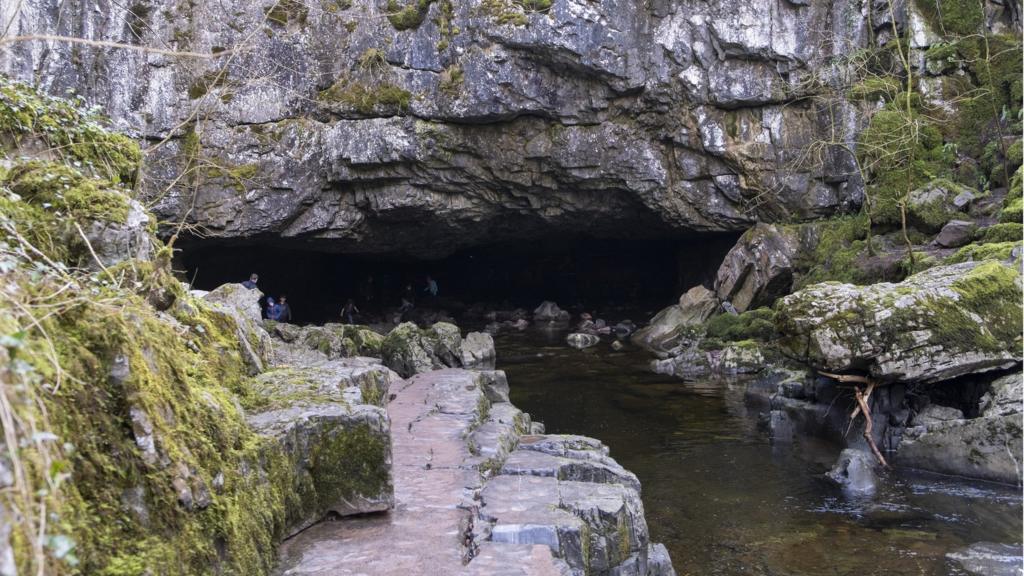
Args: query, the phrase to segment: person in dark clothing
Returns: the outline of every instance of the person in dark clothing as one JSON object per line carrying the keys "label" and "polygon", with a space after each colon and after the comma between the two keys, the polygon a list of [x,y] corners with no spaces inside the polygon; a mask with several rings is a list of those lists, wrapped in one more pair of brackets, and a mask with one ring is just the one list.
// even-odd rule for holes
{"label": "person in dark clothing", "polygon": [[360,313],[359,309],[357,308],[352,299],[348,299],[342,310],[342,317],[346,324],[355,324],[355,316]]}
{"label": "person in dark clothing", "polygon": [[436,281],[429,274],[426,278],[426,282],[424,290],[431,298],[437,298],[439,289]]}
{"label": "person in dark clothing", "polygon": [[248,280],[241,283],[246,288],[251,290],[257,287],[258,278],[257,274],[253,273]]}
{"label": "person in dark clothing", "polygon": [[292,315],[289,304],[288,305],[286,295],[281,295],[277,306],[278,312],[276,320],[280,322],[291,322]]}
{"label": "person in dark clothing", "polygon": [[266,319],[275,321],[278,320],[279,314],[279,308],[277,302],[271,297],[267,297],[267,306],[265,311],[265,315]]}

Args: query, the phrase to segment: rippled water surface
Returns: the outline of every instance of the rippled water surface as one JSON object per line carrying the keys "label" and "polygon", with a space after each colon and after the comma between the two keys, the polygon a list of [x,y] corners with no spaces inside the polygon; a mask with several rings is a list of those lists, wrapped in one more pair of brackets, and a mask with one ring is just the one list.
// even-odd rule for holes
{"label": "rippled water surface", "polygon": [[871,500],[851,500],[821,478],[837,457],[839,448],[821,441],[805,440],[797,444],[773,446],[756,426],[757,410],[743,405],[743,384],[723,382],[686,383],[646,371],[647,356],[637,351],[611,352],[607,341],[588,351],[575,351],[564,344],[565,333],[503,333],[497,338],[498,366],[509,375],[512,401],[554,433],[576,433],[597,437],[611,447],[613,457],[639,476],[652,539],[666,543],[680,575],[934,575],[959,573],[944,554],[975,542],[1020,543],[1022,504],[1018,489],[899,471],[890,473],[881,492]]}

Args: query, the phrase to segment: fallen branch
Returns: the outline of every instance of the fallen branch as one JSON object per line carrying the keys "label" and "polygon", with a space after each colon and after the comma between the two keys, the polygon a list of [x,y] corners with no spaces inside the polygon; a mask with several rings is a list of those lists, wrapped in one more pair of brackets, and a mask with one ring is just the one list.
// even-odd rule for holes
{"label": "fallen branch", "polygon": [[182,51],[143,46],[111,41],[86,39],[70,36],[43,34],[30,34],[10,37],[0,37],[0,46],[12,43],[32,41],[53,41],[87,45],[89,46],[115,48],[159,54],[168,56],[207,59],[221,58],[232,54],[234,50],[227,50],[216,53],[203,53],[188,51]]}
{"label": "fallen branch", "polygon": [[[848,427],[844,436],[849,434],[858,415],[863,414],[865,421],[863,435],[875,457],[882,466],[888,468],[888,463],[875,442],[872,434],[873,428],[873,421],[868,403],[870,396],[877,384],[867,376],[837,374],[819,371],[819,374],[843,383],[853,383],[855,397],[858,404],[851,413]],[[865,384],[867,388],[863,389],[859,384]]]}

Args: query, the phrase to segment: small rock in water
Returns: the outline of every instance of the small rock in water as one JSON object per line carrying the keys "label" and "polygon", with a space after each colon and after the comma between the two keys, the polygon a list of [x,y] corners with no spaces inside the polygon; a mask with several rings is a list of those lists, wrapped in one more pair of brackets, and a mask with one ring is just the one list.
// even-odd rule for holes
{"label": "small rock in water", "polygon": [[825,475],[830,479],[838,484],[847,492],[853,495],[870,495],[874,493],[877,487],[877,478],[874,471],[875,464],[874,457],[867,452],[855,449],[844,449],[840,455],[834,467]]}
{"label": "small rock in water", "polygon": [[616,340],[611,343],[611,348],[616,351],[620,351],[624,349],[624,345],[621,341],[617,340]]}
{"label": "small rock in water", "polygon": [[980,576],[1019,576],[1024,562],[1021,545],[1000,544],[985,542],[980,542],[947,554],[947,558],[954,562],[969,573]]}
{"label": "small rock in water", "polygon": [[573,333],[568,335],[566,340],[569,345],[577,349],[584,349],[595,345],[600,342],[600,338],[598,336],[591,334],[577,333]]}

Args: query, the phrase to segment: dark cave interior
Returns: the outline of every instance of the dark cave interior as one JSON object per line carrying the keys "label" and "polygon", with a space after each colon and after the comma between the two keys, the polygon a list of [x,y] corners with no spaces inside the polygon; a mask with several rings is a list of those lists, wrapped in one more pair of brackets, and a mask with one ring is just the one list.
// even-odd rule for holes
{"label": "dark cave interior", "polygon": [[[223,244],[206,240],[184,244],[175,267],[195,289],[210,290],[226,282],[240,282],[257,272],[261,291],[270,296],[288,295],[295,323],[319,323],[339,321],[340,310],[349,297],[366,313],[373,314],[398,306],[405,286],[412,286],[418,305],[444,308],[457,317],[459,310],[470,304],[482,304],[490,309],[533,308],[546,299],[567,308],[588,309],[662,307],[673,302],[683,290],[700,283],[710,286],[719,265],[739,234],[709,234],[687,238],[650,240],[616,240],[578,237],[553,237],[524,242],[473,247],[438,260],[417,259],[398,254],[341,254],[322,251],[323,246],[312,248],[283,247],[269,243]],[[428,275],[438,282],[438,299],[428,298],[425,288]]]}

